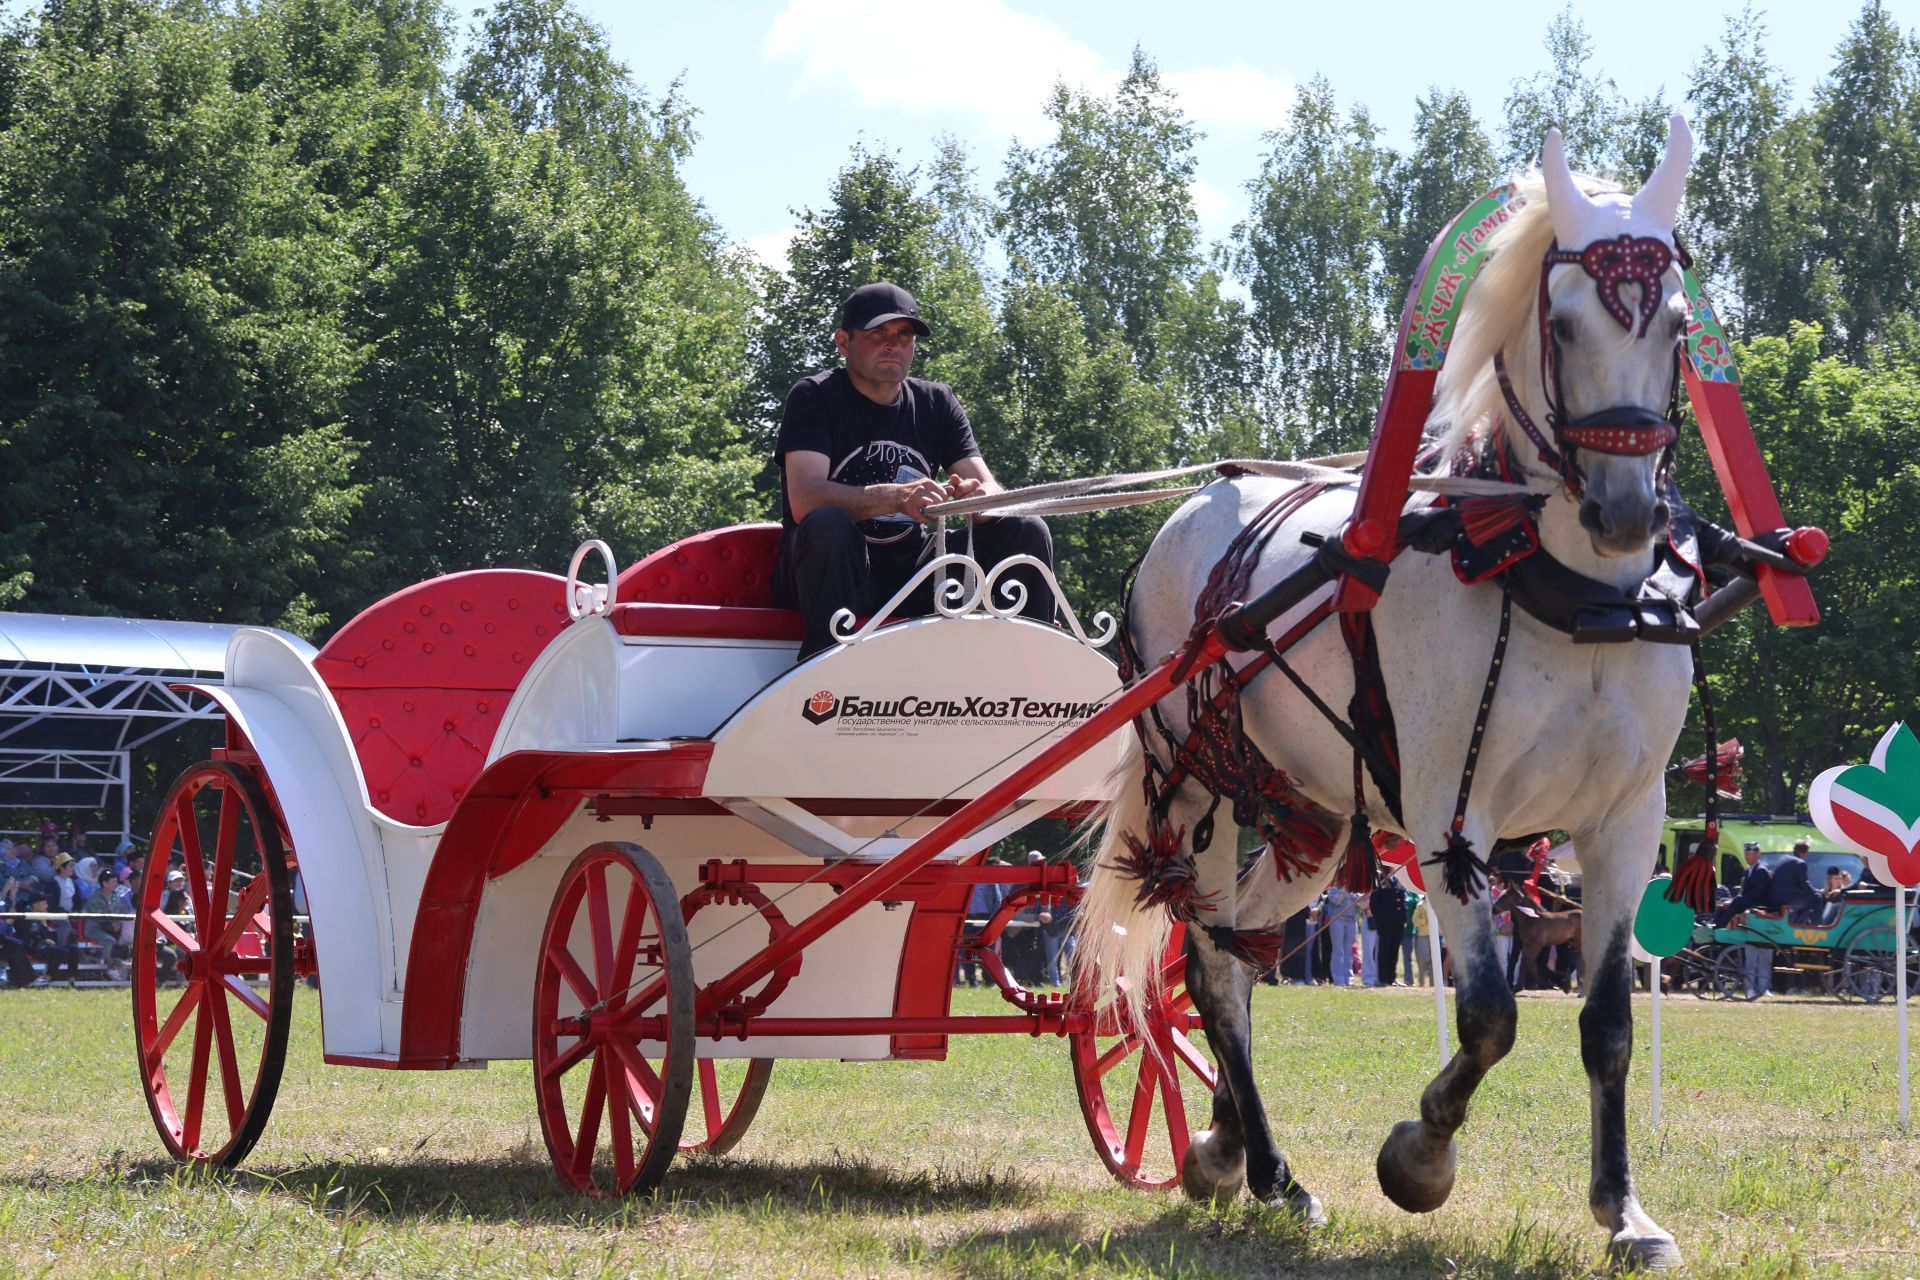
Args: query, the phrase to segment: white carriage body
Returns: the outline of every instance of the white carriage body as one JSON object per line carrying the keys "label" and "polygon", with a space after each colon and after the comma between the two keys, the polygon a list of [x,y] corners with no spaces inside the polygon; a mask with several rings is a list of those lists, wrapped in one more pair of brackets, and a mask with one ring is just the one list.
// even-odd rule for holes
{"label": "white carriage body", "polygon": [[[324,1047],[329,1062],[439,1068],[530,1056],[532,989],[540,934],[562,873],[580,851],[600,841],[632,841],[659,858],[683,895],[699,887],[702,865],[713,859],[818,868],[835,859],[880,862],[923,834],[956,802],[976,797],[1086,717],[1121,685],[1114,665],[1078,633],[981,610],[866,627],[856,639],[794,666],[792,639],[686,635],[681,625],[648,634],[649,605],[591,614],[565,627],[532,659],[497,724],[482,773],[460,807],[529,760],[629,777],[660,761],[698,785],[666,813],[606,802],[623,784],[577,794],[540,829],[544,839],[484,874],[461,904],[430,886],[436,861],[477,857],[442,840],[463,815],[427,826],[399,822],[375,804],[347,716],[316,663],[273,632],[242,630],[231,639],[225,684],[206,687],[259,756],[294,845],[320,969]],[[888,1017],[898,1010],[916,903],[873,903],[808,947],[800,971],[767,1012],[774,1017]],[[961,859],[1098,790],[1123,746],[1117,734],[1050,777],[943,858]],[[768,929],[751,905],[712,903],[688,921],[698,982],[725,973],[767,945]],[[701,1057],[900,1057],[892,1036],[876,1035],[703,1040]],[[828,884],[790,885],[775,901],[793,923],[835,896]],[[424,1051],[411,1027],[439,1017],[455,1040]],[[447,920],[465,922],[465,945],[455,945]],[[498,827],[490,809],[468,827]],[[424,896],[434,909],[416,939]]]}

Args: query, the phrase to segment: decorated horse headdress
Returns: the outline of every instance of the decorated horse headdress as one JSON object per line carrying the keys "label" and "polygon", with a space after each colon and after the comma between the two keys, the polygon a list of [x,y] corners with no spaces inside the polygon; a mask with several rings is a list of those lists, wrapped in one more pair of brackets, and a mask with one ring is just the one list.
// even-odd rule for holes
{"label": "decorated horse headdress", "polygon": [[[1677,404],[1665,416],[1638,406],[1618,406],[1569,419],[1559,385],[1557,347],[1545,304],[1549,278],[1555,270],[1580,269],[1590,278],[1608,315],[1629,334],[1643,334],[1665,296],[1667,273],[1677,261],[1689,312],[1676,354],[1680,376],[1739,534],[1747,539],[1782,526],[1784,519],[1743,408],[1727,338],[1672,231],[1684,187],[1692,140],[1684,118],[1674,115],[1665,158],[1639,193],[1586,192],[1570,171],[1558,130],[1550,132],[1543,147],[1543,177],[1554,239],[1539,263],[1536,321],[1541,327],[1541,379],[1549,409],[1545,430],[1522,409],[1502,362],[1495,365],[1508,408],[1543,458],[1571,487],[1580,481],[1575,450],[1641,455],[1673,447]],[[1527,204],[1519,184],[1509,182],[1473,202],[1434,239],[1410,288],[1396,339],[1394,366],[1376,423],[1353,520],[1342,537],[1349,554],[1383,560],[1392,553],[1392,537],[1443,368],[1471,286],[1498,234]],[[1811,625],[1819,615],[1805,580],[1761,565],[1757,580],[1776,624]],[[1378,593],[1350,575],[1340,582],[1334,605],[1341,612],[1363,612],[1374,605]]]}

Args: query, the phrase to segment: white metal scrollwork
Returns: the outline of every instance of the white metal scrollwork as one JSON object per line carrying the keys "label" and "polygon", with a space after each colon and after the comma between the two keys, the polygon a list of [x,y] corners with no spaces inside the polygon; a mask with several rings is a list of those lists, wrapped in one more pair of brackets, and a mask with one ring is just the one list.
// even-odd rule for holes
{"label": "white metal scrollwork", "polygon": [[[593,539],[582,543],[573,554],[567,571],[566,598],[569,617],[576,621],[591,615],[605,615],[611,612],[618,575],[618,569],[612,550],[604,540]],[[594,549],[599,552],[607,571],[607,580],[605,586],[582,583],[579,575],[587,554]]]}
{"label": "white metal scrollwork", "polygon": [[1066,599],[1050,567],[1033,556],[1017,555],[999,562],[989,574],[967,554],[950,553],[932,558],[861,627],[852,609],[840,609],[830,618],[829,629],[836,642],[858,644],[892,619],[894,613],[927,578],[955,566],[963,570],[962,578],[945,578],[936,586],[934,606],[941,616],[958,619],[970,615],[1012,619],[1026,606],[1028,593],[1025,583],[1002,576],[1015,567],[1030,566],[1040,575],[1051,592],[1067,629],[1083,644],[1097,648],[1109,643],[1117,633],[1117,621],[1105,610],[1094,614],[1095,635],[1089,636]]}

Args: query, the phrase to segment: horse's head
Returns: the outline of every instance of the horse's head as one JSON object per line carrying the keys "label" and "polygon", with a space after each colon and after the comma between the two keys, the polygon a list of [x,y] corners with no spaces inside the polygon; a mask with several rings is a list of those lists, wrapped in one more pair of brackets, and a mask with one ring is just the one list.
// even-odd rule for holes
{"label": "horse's head", "polygon": [[1569,169],[1559,130],[1549,130],[1540,154],[1553,241],[1540,256],[1533,321],[1501,355],[1501,390],[1507,402],[1507,433],[1517,455],[1541,459],[1556,469],[1598,556],[1641,556],[1667,526],[1668,506],[1661,490],[1677,433],[1672,414],[1686,304],[1673,232],[1694,143],[1683,118],[1673,115],[1666,156],[1636,197],[1609,190],[1588,194]]}

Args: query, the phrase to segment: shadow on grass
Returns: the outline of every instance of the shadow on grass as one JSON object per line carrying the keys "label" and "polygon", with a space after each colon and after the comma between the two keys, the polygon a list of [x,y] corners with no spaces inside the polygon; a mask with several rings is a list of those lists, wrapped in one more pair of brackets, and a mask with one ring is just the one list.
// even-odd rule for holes
{"label": "shadow on grass", "polygon": [[[320,1210],[399,1220],[458,1217],[520,1222],[613,1223],[644,1218],[662,1208],[696,1217],[766,1207],[797,1213],[846,1214],[1018,1209],[1032,1205],[1043,1193],[1040,1187],[1009,1169],[970,1164],[919,1170],[890,1168],[860,1157],[837,1154],[825,1160],[791,1164],[694,1156],[678,1160],[658,1197],[598,1198],[580,1195],[560,1185],[544,1152],[520,1151],[490,1162],[421,1157],[389,1161],[317,1162],[277,1170],[270,1167],[228,1171],[187,1168],[159,1159],[111,1165],[102,1172],[135,1187],[219,1185],[242,1194],[290,1198]],[[12,1180],[0,1174],[0,1187]]]}
{"label": "shadow on grass", "polygon": [[1489,1277],[1552,1280],[1592,1273],[1592,1256],[1572,1242],[1532,1223],[1517,1222],[1505,1233],[1486,1233],[1471,1239],[1415,1240],[1341,1223],[1311,1234],[1293,1217],[1269,1213],[1243,1202],[1219,1215],[1197,1205],[1173,1205],[1150,1221],[1130,1223],[1089,1240],[1083,1219],[1060,1217],[998,1231],[978,1233],[932,1254],[929,1260],[957,1274],[991,1280],[1047,1276],[1111,1275],[1164,1277],[1168,1280],[1197,1280],[1201,1277],[1337,1277],[1343,1280],[1405,1280],[1409,1277]]}

